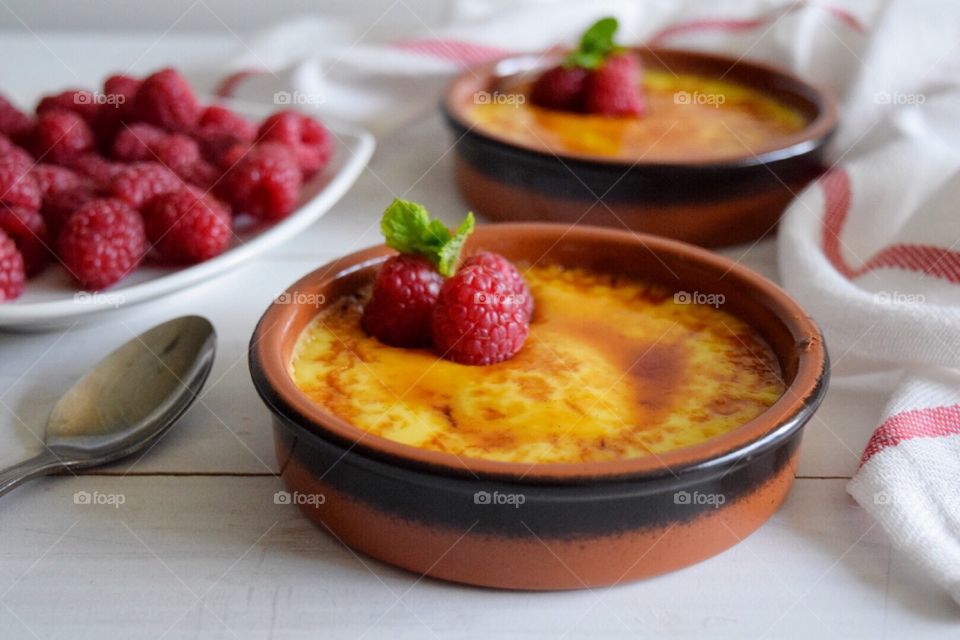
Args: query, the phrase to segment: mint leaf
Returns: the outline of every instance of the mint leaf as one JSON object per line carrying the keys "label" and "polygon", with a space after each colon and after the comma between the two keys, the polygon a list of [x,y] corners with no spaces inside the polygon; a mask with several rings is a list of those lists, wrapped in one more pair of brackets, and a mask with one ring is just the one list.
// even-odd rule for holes
{"label": "mint leaf", "polygon": [[425,208],[418,204],[412,202],[395,199],[385,210],[381,220],[381,230],[386,240],[387,245],[403,253],[418,253],[422,247],[424,234],[429,224],[429,216]]}
{"label": "mint leaf", "polygon": [[581,39],[580,49],[584,51],[610,51],[614,46],[614,35],[618,28],[618,21],[612,17],[608,17],[599,20],[585,31]]}
{"label": "mint leaf", "polygon": [[446,277],[453,275],[456,269],[460,254],[468,236],[474,230],[475,222],[472,212],[468,212],[467,216],[459,226],[451,239],[440,249],[437,267],[439,272]]}
{"label": "mint leaf", "polygon": [[424,257],[431,261],[442,275],[449,276],[455,272],[461,250],[468,236],[474,228],[474,219],[471,212],[457,229],[455,236],[440,220],[431,220],[427,211],[423,206],[413,202],[395,199],[386,209],[381,220],[381,230],[388,246],[402,253],[416,254]]}
{"label": "mint leaf", "polygon": [[586,69],[595,69],[601,66],[605,57],[598,53],[590,53],[579,51],[571,53],[564,61],[563,65],[568,68],[573,67],[580,67]]}
{"label": "mint leaf", "polygon": [[618,21],[611,16],[597,21],[586,30],[581,37],[579,48],[567,56],[563,64],[568,67],[578,66],[587,69],[595,69],[602,65],[608,56],[620,49],[614,42],[614,36],[618,28]]}

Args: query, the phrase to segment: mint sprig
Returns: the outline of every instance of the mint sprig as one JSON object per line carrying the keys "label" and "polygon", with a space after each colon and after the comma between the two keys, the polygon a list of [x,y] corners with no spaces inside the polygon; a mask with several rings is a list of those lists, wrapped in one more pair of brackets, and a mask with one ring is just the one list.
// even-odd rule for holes
{"label": "mint sprig", "polygon": [[614,41],[614,36],[618,28],[618,21],[612,17],[607,17],[599,20],[589,27],[582,35],[578,49],[570,53],[563,61],[563,67],[580,67],[593,70],[599,68],[609,56],[622,50]]}
{"label": "mint sprig", "polygon": [[473,213],[469,213],[453,234],[440,220],[431,220],[428,212],[423,206],[410,201],[395,199],[386,209],[381,220],[381,230],[387,245],[400,252],[419,255],[430,260],[443,276],[448,277],[454,274],[464,242],[475,227]]}

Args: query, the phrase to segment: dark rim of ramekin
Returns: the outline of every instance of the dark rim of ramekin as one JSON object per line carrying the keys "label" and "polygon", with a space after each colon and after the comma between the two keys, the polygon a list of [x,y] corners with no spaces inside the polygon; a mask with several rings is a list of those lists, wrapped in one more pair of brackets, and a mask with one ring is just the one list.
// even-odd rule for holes
{"label": "dark rim of ramekin", "polygon": [[791,93],[816,106],[817,114],[802,130],[790,137],[792,141],[780,147],[756,153],[749,152],[727,159],[684,162],[613,158],[598,155],[557,152],[521,144],[504,136],[488,132],[467,122],[450,102],[460,83],[481,78],[494,78],[493,69],[506,60],[525,57],[529,55],[510,56],[473,67],[456,78],[450,85],[440,105],[444,118],[458,137],[472,136],[502,151],[508,151],[523,158],[556,164],[560,161],[574,169],[588,167],[595,169],[606,167],[617,173],[654,169],[662,171],[688,171],[692,169],[715,170],[755,167],[791,159],[818,149],[826,143],[837,127],[838,115],[836,103],[828,93],[817,88],[783,68],[758,62],[684,49],[642,47],[635,50],[652,52],[656,58],[661,60],[675,56],[701,60],[705,62],[727,64],[730,69],[738,66],[777,76],[792,88]]}
{"label": "dark rim of ramekin", "polygon": [[[570,233],[580,232],[649,243],[684,253],[686,259],[726,265],[726,273],[752,281],[754,289],[763,289],[776,300],[773,311],[797,338],[813,344],[813,351],[800,354],[797,373],[778,400],[759,416],[728,433],[705,442],[655,456],[655,461],[698,450],[741,431],[755,430],[786,402],[796,406],[756,437],[717,454],[678,463],[653,465],[648,458],[584,463],[542,463],[530,464],[461,457],[407,445],[365,432],[317,406],[294,384],[285,362],[274,363],[280,370],[276,379],[296,401],[313,412],[313,417],[297,408],[277,387],[263,367],[262,356],[264,323],[271,314],[284,310],[275,302],[264,312],[252,336],[249,351],[249,368],[256,391],[271,411],[287,421],[344,447],[347,455],[359,455],[434,474],[533,484],[577,484],[587,479],[591,481],[638,479],[706,472],[734,465],[769,450],[785,440],[808,421],[824,398],[829,377],[828,356],[821,331],[814,321],[777,285],[741,265],[697,247],[669,239],[601,228],[545,223],[518,223],[514,224],[483,225],[480,229],[496,227],[506,233],[523,229],[533,233],[563,229]],[[301,284],[322,272],[327,274],[324,281],[332,281],[380,262],[388,255],[383,244],[348,255],[303,277],[287,290],[303,290]],[[637,465],[645,459],[650,469],[607,471],[611,467]],[[334,269],[339,263],[360,259],[342,269]],[[800,390],[795,389],[803,374],[808,380]],[[336,430],[354,431],[353,439]],[[281,305],[288,310],[294,305]]]}

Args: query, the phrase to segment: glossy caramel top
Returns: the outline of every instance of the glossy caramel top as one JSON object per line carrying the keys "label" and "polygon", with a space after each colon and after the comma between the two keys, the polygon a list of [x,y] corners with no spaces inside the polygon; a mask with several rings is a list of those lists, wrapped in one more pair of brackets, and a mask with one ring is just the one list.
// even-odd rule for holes
{"label": "glossy caramel top", "polygon": [[784,147],[789,138],[804,128],[809,122],[802,114],[759,90],[728,81],[687,74],[676,75],[668,71],[648,70],[643,74],[642,87],[647,104],[647,114],[637,118],[609,117],[544,109],[531,104],[528,95],[530,85],[520,85],[505,93],[498,92],[479,94],[468,113],[479,130],[503,137],[515,143],[558,153],[577,153],[626,160],[680,162],[722,160]]}
{"label": "glossy caramel top", "polygon": [[768,347],[747,325],[721,309],[702,302],[718,303],[714,298],[689,302],[658,286],[554,266],[535,267],[524,272],[537,306],[529,337],[521,352],[512,360],[487,367],[466,366],[440,359],[432,351],[391,348],[366,335],[361,328],[362,297],[345,297],[320,313],[301,333],[289,370],[297,386],[314,401],[362,430],[402,443],[464,457],[536,463],[595,461],[647,456],[694,444],[724,433],[756,417],[779,398],[784,389],[776,361]]}

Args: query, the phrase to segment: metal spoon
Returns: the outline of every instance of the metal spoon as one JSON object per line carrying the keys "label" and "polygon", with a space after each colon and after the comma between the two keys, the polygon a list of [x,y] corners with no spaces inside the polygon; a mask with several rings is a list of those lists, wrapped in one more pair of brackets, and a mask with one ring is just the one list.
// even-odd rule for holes
{"label": "metal spoon", "polygon": [[184,316],[161,324],[129,341],[100,362],[71,388],[55,405],[47,423],[44,450],[36,456],[0,472],[0,496],[26,480],[67,468],[83,468],[97,466],[123,458],[154,442],[177,421],[197,397],[212,367],[216,343],[215,329],[207,319],[197,316]]}

